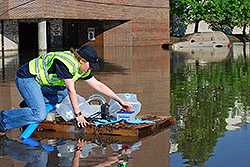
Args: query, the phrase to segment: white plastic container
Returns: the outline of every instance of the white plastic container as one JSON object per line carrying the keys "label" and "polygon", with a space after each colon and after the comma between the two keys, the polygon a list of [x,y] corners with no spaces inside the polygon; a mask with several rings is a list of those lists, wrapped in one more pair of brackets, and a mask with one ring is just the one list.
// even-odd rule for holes
{"label": "white plastic container", "polygon": [[120,120],[133,121],[135,119],[135,115],[134,111],[132,112],[122,111],[120,111],[116,113],[115,116],[118,121]]}
{"label": "white plastic container", "polygon": [[137,96],[136,94],[128,93],[119,93],[118,96],[125,101],[131,102],[129,103],[132,104],[133,108],[132,107],[132,112],[122,111],[121,112],[122,106],[119,105],[119,103],[112,99],[110,100],[109,105],[110,105],[109,109],[109,113],[113,116],[118,120],[124,119],[125,120],[132,121],[139,112],[140,112],[141,108],[141,103],[137,100]]}
{"label": "white plastic container", "polygon": [[54,121],[56,117],[56,113],[54,112],[50,112],[47,114],[46,121]]}
{"label": "white plastic container", "polygon": [[[69,121],[75,118],[75,115],[70,101],[69,96],[66,96],[61,103],[56,106],[56,111],[65,121]],[[97,112],[94,108],[89,105],[88,102],[86,102],[85,98],[79,95],[77,95],[78,105],[79,103],[80,110],[85,117],[88,117]]]}

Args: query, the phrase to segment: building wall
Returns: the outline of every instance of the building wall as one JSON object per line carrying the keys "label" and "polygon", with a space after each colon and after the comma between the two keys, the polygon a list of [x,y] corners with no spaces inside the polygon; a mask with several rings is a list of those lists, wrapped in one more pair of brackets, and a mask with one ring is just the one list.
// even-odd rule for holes
{"label": "building wall", "polygon": [[21,19],[38,18],[42,18],[44,13],[45,12],[43,7],[46,5],[44,5],[45,1],[43,0],[4,0],[0,0],[0,19]]}
{"label": "building wall", "polygon": [[[169,25],[169,0],[95,0],[91,1],[81,0],[33,0],[35,1],[27,0],[0,0],[0,19],[21,19],[51,18],[74,19],[85,19],[108,20],[123,20],[127,22],[104,32],[104,44],[109,46],[126,45],[157,45],[170,42]],[[116,38],[115,36],[122,37],[126,38]],[[7,13],[7,9],[11,9]]]}

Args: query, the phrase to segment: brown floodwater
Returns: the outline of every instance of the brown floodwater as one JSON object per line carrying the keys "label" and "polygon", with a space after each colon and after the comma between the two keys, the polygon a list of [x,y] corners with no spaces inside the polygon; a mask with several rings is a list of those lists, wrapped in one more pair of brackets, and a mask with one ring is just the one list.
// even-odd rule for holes
{"label": "brown floodwater", "polygon": [[[102,51],[105,60],[104,69],[100,72],[96,73],[95,77],[112,88],[116,92],[122,92],[135,93],[142,104],[141,114],[170,115],[170,55],[169,51],[163,49],[159,46],[148,46],[146,47],[105,47]],[[75,157],[79,163],[79,166],[104,166],[109,163],[117,161],[117,158],[125,155],[128,160],[128,166],[142,167],[146,166],[165,167],[169,166],[169,141],[170,131],[167,129],[157,134],[141,139],[135,139],[129,142],[120,142],[117,139],[114,143],[110,142],[106,144],[99,141],[94,143],[93,140],[88,143],[88,147],[78,160],[76,155]],[[29,146],[22,144],[15,140],[18,135],[16,131],[10,133],[11,138],[1,138],[1,146],[0,150],[1,154],[0,163],[5,164],[6,167],[15,166],[71,166],[73,155],[71,148],[76,144],[77,138],[69,135],[61,135],[61,137],[55,137],[46,138],[39,137],[40,142],[53,145],[56,150],[51,152],[41,147],[32,148]],[[15,76],[15,72],[19,61],[18,57],[14,55],[6,58],[5,65],[5,73],[0,74],[1,79],[0,86],[0,110],[17,107],[21,99],[16,89],[14,80]],[[78,81],[76,85],[77,91],[81,95],[87,97],[96,92],[92,89],[83,81]]]}

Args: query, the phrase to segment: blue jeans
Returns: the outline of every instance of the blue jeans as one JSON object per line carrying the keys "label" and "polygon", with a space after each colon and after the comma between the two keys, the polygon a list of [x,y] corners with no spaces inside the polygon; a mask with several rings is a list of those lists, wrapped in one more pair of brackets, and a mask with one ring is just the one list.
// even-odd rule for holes
{"label": "blue jeans", "polygon": [[46,110],[45,104],[48,103],[53,104],[60,103],[67,95],[67,91],[66,87],[58,87],[42,86],[34,79],[36,78],[22,78],[16,77],[16,85],[20,93],[28,107],[5,110],[1,112],[0,122],[4,129],[5,130],[11,129],[14,128],[18,128],[31,123],[38,123],[42,121],[46,118],[47,115],[45,110]]}

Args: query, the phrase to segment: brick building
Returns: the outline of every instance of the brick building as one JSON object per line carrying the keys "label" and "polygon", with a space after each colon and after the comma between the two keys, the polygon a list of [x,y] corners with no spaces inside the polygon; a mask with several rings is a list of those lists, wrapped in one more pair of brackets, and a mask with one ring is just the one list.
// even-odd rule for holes
{"label": "brick building", "polygon": [[106,47],[107,46],[133,46],[160,45],[164,43],[168,43],[170,39],[169,28],[169,0],[80,0],[0,0],[0,19],[3,24],[0,28],[4,35],[5,49],[12,49],[19,48],[19,53],[26,49],[34,48],[34,50],[48,50],[67,49],[70,47],[77,47],[83,43],[90,41],[96,46]]}

